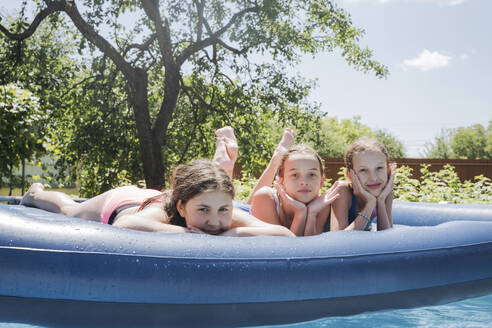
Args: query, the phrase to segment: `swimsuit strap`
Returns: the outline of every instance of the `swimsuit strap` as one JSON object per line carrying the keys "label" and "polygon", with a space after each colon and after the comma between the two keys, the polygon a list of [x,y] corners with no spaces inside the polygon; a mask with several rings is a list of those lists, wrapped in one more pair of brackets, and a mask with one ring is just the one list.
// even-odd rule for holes
{"label": "swimsuit strap", "polygon": [[356,209],[356,202],[357,200],[355,195],[352,190],[352,199],[351,206],[349,209],[348,218],[348,222],[349,224],[353,222],[357,216]]}
{"label": "swimsuit strap", "polygon": [[128,208],[139,206],[143,205],[140,203],[130,203],[132,204],[127,204],[117,207],[111,214],[108,220],[108,224],[111,225],[113,224],[114,220],[119,213]]}
{"label": "swimsuit strap", "polygon": [[274,198],[276,210],[277,211],[277,215],[280,216],[280,209],[279,200],[275,190],[272,188],[270,188],[271,191]]}

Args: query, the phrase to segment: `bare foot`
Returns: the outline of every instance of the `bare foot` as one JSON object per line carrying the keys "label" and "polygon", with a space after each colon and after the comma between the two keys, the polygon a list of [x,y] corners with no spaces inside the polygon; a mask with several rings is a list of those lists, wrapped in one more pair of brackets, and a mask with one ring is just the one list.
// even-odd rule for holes
{"label": "bare foot", "polygon": [[287,151],[292,144],[294,140],[295,136],[295,134],[293,130],[289,128],[285,128],[284,131],[282,138],[273,155],[275,161],[279,166],[280,156]]}
{"label": "bare foot", "polygon": [[20,202],[20,205],[29,206],[33,206],[33,202],[35,198],[35,194],[40,191],[44,191],[44,187],[43,184],[39,183],[33,183],[27,191],[22,198]]}
{"label": "bare foot", "polygon": [[226,126],[222,128],[217,130],[216,129],[215,135],[219,138],[223,137],[227,151],[228,154],[230,159],[235,162],[237,160],[238,152],[238,147],[236,137],[235,137],[233,128],[229,126]]}
{"label": "bare foot", "polygon": [[294,140],[295,136],[295,132],[291,129],[289,128],[285,128],[284,131],[284,133],[280,142],[277,148],[278,149],[285,151],[289,150],[288,149],[291,145]]}
{"label": "bare foot", "polygon": [[218,163],[226,172],[230,177],[232,177],[235,161],[231,159],[228,153],[226,144],[225,139],[224,137],[217,137],[216,144],[216,151],[214,157],[214,161]]}

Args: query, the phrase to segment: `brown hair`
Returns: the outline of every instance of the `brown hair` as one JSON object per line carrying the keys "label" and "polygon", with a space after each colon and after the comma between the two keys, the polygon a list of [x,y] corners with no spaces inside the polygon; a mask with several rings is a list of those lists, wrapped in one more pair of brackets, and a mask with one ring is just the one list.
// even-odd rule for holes
{"label": "brown hair", "polygon": [[344,161],[347,171],[353,169],[353,158],[355,154],[367,150],[378,151],[384,154],[386,158],[387,163],[390,164],[390,157],[388,152],[384,145],[376,140],[368,137],[364,136],[355,141],[347,150],[344,157]]}
{"label": "brown hair", "polygon": [[296,145],[292,147],[282,155],[280,164],[278,170],[278,176],[283,178],[285,166],[285,162],[291,155],[299,153],[302,154],[307,154],[311,155],[315,158],[316,158],[319,164],[319,165],[321,176],[324,176],[324,166],[322,160],[318,154],[314,149],[309,146],[301,144],[300,145]]}
{"label": "brown hair", "polygon": [[149,203],[163,201],[164,203],[164,209],[167,215],[170,224],[186,227],[186,223],[183,217],[182,218],[177,209],[177,203],[179,199],[184,204],[192,198],[204,192],[211,191],[221,191],[230,195],[234,199],[234,187],[231,179],[223,169],[216,163],[209,160],[195,160],[190,163],[179,165],[173,172],[171,190],[166,190],[161,194],[148,199],[143,203],[139,210],[145,208]]}

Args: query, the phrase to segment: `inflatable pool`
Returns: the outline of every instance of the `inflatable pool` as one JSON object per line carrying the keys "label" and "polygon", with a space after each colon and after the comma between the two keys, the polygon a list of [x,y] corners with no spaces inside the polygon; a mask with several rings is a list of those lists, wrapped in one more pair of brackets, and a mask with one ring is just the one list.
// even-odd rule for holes
{"label": "inflatable pool", "polygon": [[293,238],[283,237],[259,237],[241,238],[188,234],[163,234],[132,231],[20,206],[0,204],[0,322],[16,322],[59,327],[157,327],[198,326],[223,327],[281,324],[312,320],[323,317],[349,315],[362,312],[440,304],[492,293],[492,206],[466,206],[395,202],[393,213],[395,228],[380,232],[347,231],[326,233],[318,236]]}

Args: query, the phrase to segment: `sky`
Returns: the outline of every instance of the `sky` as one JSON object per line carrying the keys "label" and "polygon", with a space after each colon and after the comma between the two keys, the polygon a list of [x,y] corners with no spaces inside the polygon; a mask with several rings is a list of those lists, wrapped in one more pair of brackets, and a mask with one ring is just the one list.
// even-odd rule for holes
{"label": "sky", "polygon": [[346,119],[359,115],[362,123],[371,127],[388,131],[403,143],[408,157],[423,157],[425,143],[433,141],[445,129],[470,126],[477,123],[487,126],[492,117],[492,21],[490,17],[492,10],[492,1],[488,0],[339,0],[338,4],[351,14],[353,25],[366,30],[360,44],[373,50],[374,58],[388,67],[390,72],[388,79],[377,79],[375,75],[361,73],[348,66],[338,53],[320,54],[316,58],[306,57],[298,68],[304,76],[317,80],[318,87],[312,92],[311,99],[321,103],[321,108],[331,117]]}
{"label": "sky", "polygon": [[[302,62],[293,70],[308,78],[317,80],[317,88],[313,90],[309,100],[321,103],[321,109],[330,116],[345,120],[359,115],[362,123],[374,129],[381,129],[390,133],[403,143],[407,157],[421,157],[424,153],[424,145],[438,137],[443,129],[466,127],[476,124],[487,126],[492,117],[492,22],[490,15],[492,8],[492,0],[334,0],[350,14],[354,25],[366,31],[360,42],[361,46],[373,49],[374,58],[389,68],[389,76],[385,79],[377,79],[374,74],[364,74],[347,65],[338,52],[303,57]],[[0,0],[0,11],[4,12],[20,6],[17,2],[9,0]]]}

